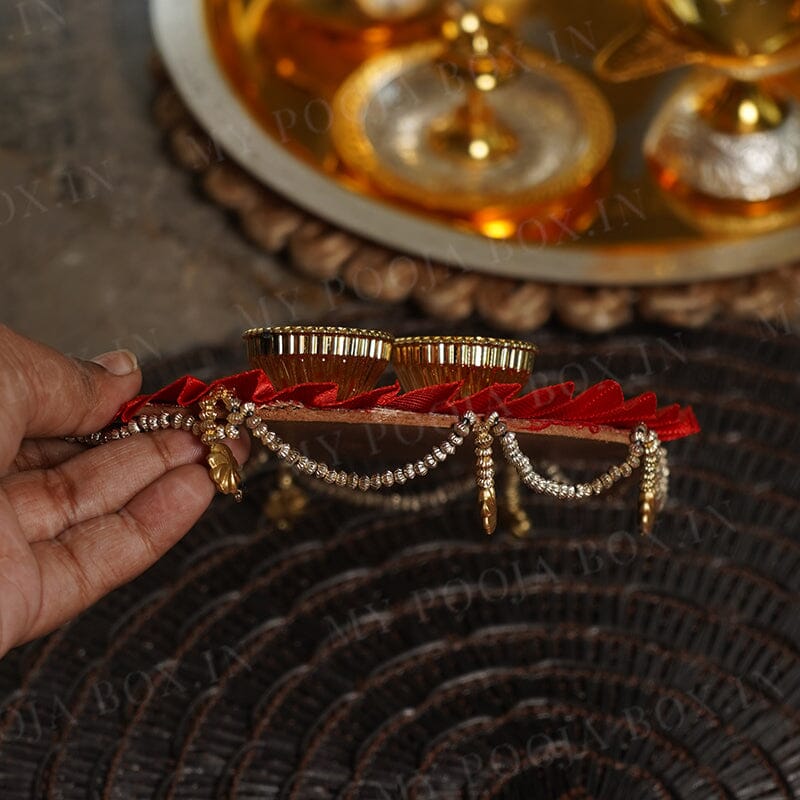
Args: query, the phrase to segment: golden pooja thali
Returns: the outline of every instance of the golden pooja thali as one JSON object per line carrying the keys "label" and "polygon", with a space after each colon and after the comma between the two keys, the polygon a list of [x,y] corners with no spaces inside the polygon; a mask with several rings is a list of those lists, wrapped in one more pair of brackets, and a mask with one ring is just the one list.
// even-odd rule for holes
{"label": "golden pooja thali", "polygon": [[[547,285],[638,289],[723,281],[773,270],[800,261],[800,89],[800,4],[791,0],[707,2],[703,0],[625,0],[521,3],[490,0],[469,7],[427,0],[193,0],[182,4],[151,0],[154,29],[169,77],[193,118],[212,139],[223,163],[230,159],[243,174],[343,236],[355,236],[434,271],[446,268]],[[310,266],[301,269],[323,279],[334,277],[342,267]]]}

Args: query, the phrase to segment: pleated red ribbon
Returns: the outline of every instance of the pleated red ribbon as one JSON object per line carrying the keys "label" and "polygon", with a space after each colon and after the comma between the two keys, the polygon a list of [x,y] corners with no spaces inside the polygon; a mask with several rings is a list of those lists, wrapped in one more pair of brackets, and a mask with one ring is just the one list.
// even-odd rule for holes
{"label": "pleated red ribbon", "polygon": [[301,384],[277,391],[263,371],[253,370],[217,380],[209,384],[191,376],[185,376],[153,394],[140,396],[123,405],[117,417],[127,423],[146,405],[165,405],[193,408],[205,396],[221,386],[233,390],[242,402],[252,401],[258,405],[289,403],[317,409],[390,409],[415,412],[460,415],[470,409],[482,415],[497,411],[504,417],[530,421],[531,428],[540,430],[555,424],[594,428],[607,427],[628,431],[641,421],[657,432],[662,441],[674,440],[699,432],[700,428],[692,409],[675,404],[658,409],[655,393],[648,392],[626,400],[619,384],[610,380],[603,381],[576,395],[574,383],[568,382],[536,389],[519,397],[520,384],[494,384],[466,398],[456,399],[461,383],[447,383],[401,393],[399,384],[377,388],[344,401],[337,401],[337,385],[333,383]]}

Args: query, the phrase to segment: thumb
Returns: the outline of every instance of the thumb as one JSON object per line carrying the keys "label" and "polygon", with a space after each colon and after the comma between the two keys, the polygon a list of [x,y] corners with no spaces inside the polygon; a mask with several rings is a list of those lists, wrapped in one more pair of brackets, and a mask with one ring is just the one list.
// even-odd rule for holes
{"label": "thumb", "polygon": [[[14,432],[19,442],[22,438],[49,437],[86,434],[101,428],[110,421],[123,403],[140,391],[141,375],[135,355],[127,351],[106,353],[90,362],[77,360],[63,355],[53,349],[16,334],[0,325],[0,415],[5,423],[4,427]],[[8,454],[0,449],[3,456]]]}

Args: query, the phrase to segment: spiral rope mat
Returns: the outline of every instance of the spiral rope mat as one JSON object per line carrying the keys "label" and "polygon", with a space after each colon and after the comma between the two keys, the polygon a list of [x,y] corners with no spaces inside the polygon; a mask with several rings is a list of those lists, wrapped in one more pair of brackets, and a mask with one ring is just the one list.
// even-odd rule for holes
{"label": "spiral rope mat", "polygon": [[426,262],[404,253],[393,252],[314,217],[273,192],[231,161],[189,112],[158,61],[154,66],[157,88],[153,114],[173,157],[184,169],[196,175],[202,190],[212,202],[236,217],[244,234],[260,249],[271,254],[285,253],[290,266],[301,275],[322,281],[339,281],[357,297],[373,302],[397,304],[410,300],[431,318],[457,322],[475,316],[500,331],[527,332],[538,330],[552,318],[576,330],[597,333],[615,330],[637,318],[684,327],[699,327],[718,317],[742,320],[781,320],[790,308],[796,313],[796,299],[800,297],[800,265],[776,264],[774,269],[751,276],[654,287],[588,287],[515,280]]}
{"label": "spiral rope mat", "polygon": [[[563,507],[531,494],[522,501],[534,527],[528,539],[513,538],[506,521],[491,539],[478,533],[471,497],[438,509],[395,515],[319,498],[289,530],[271,525],[263,509],[275,477],[264,471],[252,479],[241,506],[221,498],[190,534],[151,570],[48,638],[11,653],[0,664],[0,794],[5,800],[147,798],[298,798],[542,798],[563,800],[661,798],[795,798],[800,796],[800,520],[798,439],[800,340],[779,330],[717,322],[705,332],[630,332],[592,341],[561,332],[543,331],[536,380],[556,382],[567,369],[592,381],[612,373],[629,389],[652,388],[667,402],[693,403],[704,432],[672,446],[673,493],[651,538],[634,536],[625,498],[594,500],[585,507]],[[238,346],[200,352],[161,366],[150,380],[156,386],[190,370],[203,379],[235,370],[242,362]]]}

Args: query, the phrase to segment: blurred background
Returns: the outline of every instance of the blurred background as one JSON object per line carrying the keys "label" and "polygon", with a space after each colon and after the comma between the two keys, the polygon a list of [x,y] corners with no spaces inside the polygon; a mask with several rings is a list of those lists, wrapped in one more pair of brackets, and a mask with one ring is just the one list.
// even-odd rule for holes
{"label": "blurred background", "polygon": [[[15,329],[82,358],[122,346],[134,350],[142,359],[158,357],[238,333],[252,323],[289,317],[299,302],[312,314],[331,305],[328,292],[296,277],[232,233],[228,218],[194,192],[191,180],[165,153],[162,134],[153,123],[153,48],[146,0],[53,0],[49,2],[2,3],[0,13],[0,319]],[[264,297],[271,289],[284,293],[285,300]]]}

